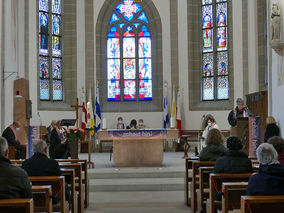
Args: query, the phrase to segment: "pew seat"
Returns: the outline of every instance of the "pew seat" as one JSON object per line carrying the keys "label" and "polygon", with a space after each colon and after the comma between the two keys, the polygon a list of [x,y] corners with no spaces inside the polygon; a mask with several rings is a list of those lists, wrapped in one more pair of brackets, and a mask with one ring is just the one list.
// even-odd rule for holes
{"label": "pew seat", "polygon": [[241,196],[241,212],[244,213],[264,213],[273,212],[278,213],[283,212],[284,208],[284,196]]}
{"label": "pew seat", "polygon": [[33,199],[29,198],[26,198],[22,199],[6,199],[0,200],[0,212],[3,213],[20,213],[18,212],[25,213],[33,213],[34,203]]}

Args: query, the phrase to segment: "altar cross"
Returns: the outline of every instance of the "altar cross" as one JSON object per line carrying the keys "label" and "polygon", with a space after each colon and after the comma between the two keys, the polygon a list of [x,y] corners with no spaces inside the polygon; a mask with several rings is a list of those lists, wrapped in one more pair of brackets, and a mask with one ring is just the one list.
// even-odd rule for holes
{"label": "altar cross", "polygon": [[83,105],[79,105],[79,102],[77,97],[76,101],[76,105],[71,105],[72,108],[75,108],[76,112],[76,128],[80,128],[78,126],[79,121],[78,123],[78,116],[79,118],[78,113],[79,108],[83,108]]}

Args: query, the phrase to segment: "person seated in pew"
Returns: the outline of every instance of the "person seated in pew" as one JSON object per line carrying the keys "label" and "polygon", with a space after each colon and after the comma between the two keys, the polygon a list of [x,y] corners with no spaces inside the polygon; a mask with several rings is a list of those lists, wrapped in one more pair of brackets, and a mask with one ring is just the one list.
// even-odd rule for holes
{"label": "person seated in pew", "polygon": [[0,192],[0,199],[6,199],[27,198],[32,198],[32,187],[31,183],[28,178],[27,173],[23,170],[11,164],[10,160],[8,158],[9,151],[8,146],[7,140],[3,137],[0,137]]}
{"label": "person seated in pew", "polygon": [[206,147],[202,149],[199,158],[200,161],[216,161],[216,159],[223,155],[226,150],[225,146],[223,145],[224,143],[224,137],[221,132],[217,129],[211,129],[209,132],[205,142],[206,143]]}
{"label": "person seated in pew", "polygon": [[256,152],[257,158],[260,164],[258,173],[250,177],[248,184],[246,195],[250,195],[284,195],[284,167],[279,164],[277,151],[275,149],[272,144],[267,143],[263,143],[257,148]]}
{"label": "person seated in pew", "polygon": [[214,173],[249,173],[253,171],[252,169],[252,165],[251,161],[248,157],[244,152],[240,151],[243,147],[242,142],[236,137],[229,137],[227,140],[227,149],[229,149],[224,152],[224,155],[218,158],[214,167]]}
{"label": "person seated in pew", "polygon": [[7,141],[9,146],[13,146],[16,150],[16,159],[25,159],[26,157],[26,147],[25,145],[21,145],[20,141],[18,139],[18,134],[17,136],[19,129],[20,131],[21,123],[18,121],[14,121],[13,123],[6,128],[2,134],[2,137],[6,138]]}
{"label": "person seated in pew", "polygon": [[268,142],[269,139],[274,136],[280,136],[280,130],[274,117],[272,116],[270,116],[266,118],[266,121],[267,125],[265,131],[264,138],[264,142]]}
{"label": "person seated in pew", "polygon": [[[47,154],[48,150],[48,148],[46,142],[42,140],[36,140],[32,143],[34,155],[30,158],[25,160],[22,164],[22,169],[23,169],[27,172],[29,176],[61,176],[62,173],[61,173],[59,165],[57,161],[53,159],[48,158]],[[65,187],[66,200],[70,203],[70,193],[67,182],[66,180]],[[59,197],[53,196],[52,199],[53,203],[58,203],[59,201]]]}
{"label": "person seated in pew", "polygon": [[272,144],[276,151],[277,151],[278,155],[278,160],[283,167],[284,165],[284,141],[282,137],[278,136],[275,136],[271,137],[268,141],[269,144]]}

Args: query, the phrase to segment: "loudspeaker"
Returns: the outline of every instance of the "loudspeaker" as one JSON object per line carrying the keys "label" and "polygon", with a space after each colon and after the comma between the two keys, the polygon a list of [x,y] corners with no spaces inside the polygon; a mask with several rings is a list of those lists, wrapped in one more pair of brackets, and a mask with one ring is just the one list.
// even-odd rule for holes
{"label": "loudspeaker", "polygon": [[26,100],[26,118],[28,119],[32,118],[32,104],[31,100]]}

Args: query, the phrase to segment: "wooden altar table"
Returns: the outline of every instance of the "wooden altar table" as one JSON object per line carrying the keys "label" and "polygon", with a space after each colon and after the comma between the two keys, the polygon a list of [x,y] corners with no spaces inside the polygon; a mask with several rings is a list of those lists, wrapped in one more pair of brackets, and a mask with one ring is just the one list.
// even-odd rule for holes
{"label": "wooden altar table", "polygon": [[98,131],[98,140],[113,140],[113,148],[114,162],[115,166],[119,167],[136,166],[161,166],[163,162],[163,143],[164,139],[175,139],[179,137],[178,130],[174,129],[155,129],[133,130],[102,130]]}

